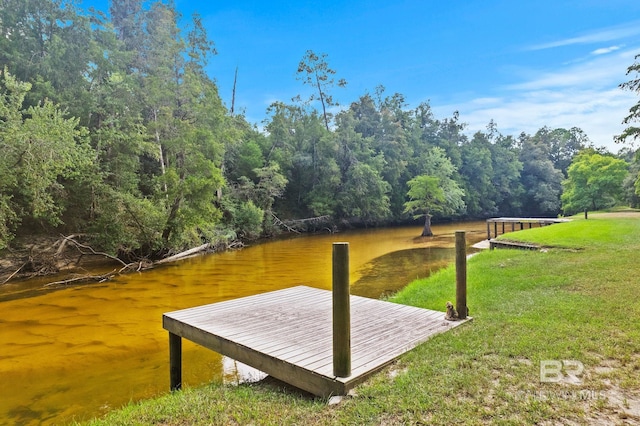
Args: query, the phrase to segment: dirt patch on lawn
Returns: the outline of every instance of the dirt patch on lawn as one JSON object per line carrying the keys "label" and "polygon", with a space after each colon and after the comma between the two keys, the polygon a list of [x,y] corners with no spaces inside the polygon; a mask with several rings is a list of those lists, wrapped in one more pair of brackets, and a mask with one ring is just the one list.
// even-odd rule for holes
{"label": "dirt patch on lawn", "polygon": [[597,213],[593,213],[593,216],[600,218],[640,218],[640,211],[622,211],[618,212],[611,212]]}

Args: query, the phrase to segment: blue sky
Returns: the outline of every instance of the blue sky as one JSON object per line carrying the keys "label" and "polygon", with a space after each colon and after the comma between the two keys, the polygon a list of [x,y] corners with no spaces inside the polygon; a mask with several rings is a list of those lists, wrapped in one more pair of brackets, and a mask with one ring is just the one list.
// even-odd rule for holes
{"label": "blue sky", "polygon": [[[457,110],[469,133],[484,129],[492,118],[502,134],[533,133],[542,126],[572,128],[581,127],[597,146],[603,145],[615,152],[620,148],[611,140],[624,129],[621,122],[639,95],[621,90],[616,86],[627,80],[626,71],[640,52],[640,2],[636,0],[538,0],[534,1],[494,0],[450,2],[422,1],[335,0],[313,1],[210,1],[176,0],[177,9],[187,18],[196,10],[202,17],[210,37],[216,44],[218,55],[211,60],[208,71],[217,82],[225,104],[230,107],[234,73],[238,66],[236,109],[242,109],[250,122],[260,125],[266,116],[266,108],[274,101],[288,102],[298,94],[306,95],[311,90],[295,79],[298,63],[308,49],[327,54],[329,64],[349,86],[333,90],[334,98],[345,106],[382,84],[387,94],[402,93],[410,108],[429,100],[437,118],[448,118]],[[107,0],[83,0],[82,7],[92,5],[107,11]]]}

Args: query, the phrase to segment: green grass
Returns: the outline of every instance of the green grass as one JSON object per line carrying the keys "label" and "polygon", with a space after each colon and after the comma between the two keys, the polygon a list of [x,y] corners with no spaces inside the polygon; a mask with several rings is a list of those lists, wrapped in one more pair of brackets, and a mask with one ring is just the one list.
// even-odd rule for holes
{"label": "green grass", "polygon": [[[608,423],[640,422],[640,316],[638,251],[640,247],[640,218],[606,218],[593,215],[590,219],[509,234],[509,238],[555,247],[542,252],[507,250],[484,251],[468,261],[468,303],[473,321],[429,341],[402,357],[390,367],[355,389],[355,394],[336,406],[329,406],[325,399],[316,399],[270,385],[252,384],[237,386],[214,385],[184,391],[129,406],[90,423],[94,425],[135,424],[185,425],[196,424],[471,424]],[[455,299],[455,270],[447,267],[428,279],[414,282],[393,298],[395,302],[443,310],[447,301]],[[540,383],[539,375],[540,360],[578,360],[585,366],[581,384]]]}
{"label": "green grass", "polygon": [[562,224],[562,226],[553,225],[540,228],[527,229],[516,233],[507,233],[499,236],[498,239],[504,239],[508,240],[517,239],[517,241],[528,242],[553,247],[575,248],[580,249],[598,244],[610,247],[616,247],[632,241],[628,240],[633,238],[634,225],[632,220],[630,224],[623,221],[612,221],[608,218],[592,213],[587,221],[579,216],[573,217],[571,222]]}

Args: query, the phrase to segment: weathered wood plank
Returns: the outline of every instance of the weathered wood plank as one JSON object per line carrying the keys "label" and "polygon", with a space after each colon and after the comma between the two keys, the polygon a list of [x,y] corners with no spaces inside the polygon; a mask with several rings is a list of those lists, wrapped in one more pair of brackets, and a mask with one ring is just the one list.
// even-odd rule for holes
{"label": "weathered wood plank", "polygon": [[210,349],[262,371],[301,389],[323,396],[340,393],[343,388],[334,384],[334,380],[303,369],[297,366],[259,352],[251,348],[240,345],[228,340],[181,322],[173,322],[169,318],[165,324],[174,331],[172,332]]}
{"label": "weathered wood plank", "polygon": [[351,373],[348,377],[336,378],[333,369],[331,292],[302,286],[163,314],[163,327],[174,336],[174,344],[180,338],[185,338],[264,372],[314,394],[325,396],[344,393],[401,355],[435,334],[443,332],[463,323],[444,321],[444,313],[355,296],[350,296],[351,324]]}
{"label": "weathered wood plank", "polygon": [[[439,318],[436,322],[431,316],[420,315],[420,311],[406,312],[406,311],[391,320],[379,320],[376,328],[369,328],[367,332],[359,333],[354,330],[353,357],[353,365],[358,365],[362,362],[362,358],[369,359],[378,357],[380,353],[389,353],[394,354],[398,351],[394,348],[399,348],[400,354],[407,351],[406,347],[411,345],[417,336],[424,334],[431,334],[431,330],[441,327],[449,328],[445,322],[443,313],[436,313]],[[332,361],[328,357],[309,364],[303,364],[307,369],[322,369]]]}

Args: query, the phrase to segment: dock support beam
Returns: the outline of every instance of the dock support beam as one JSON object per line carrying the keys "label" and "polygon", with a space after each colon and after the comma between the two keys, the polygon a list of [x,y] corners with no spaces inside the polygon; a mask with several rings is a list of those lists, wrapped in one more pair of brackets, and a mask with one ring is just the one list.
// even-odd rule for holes
{"label": "dock support beam", "polygon": [[455,238],[456,262],[456,311],[457,309],[459,319],[466,319],[468,311],[466,297],[467,288],[466,247],[466,240],[465,231],[455,231]]}
{"label": "dock support beam", "polygon": [[332,275],[333,275],[332,289],[333,305],[333,368],[334,376],[339,377],[347,377],[351,375],[351,344],[350,333],[351,329],[350,318],[350,299],[349,276],[349,242],[333,243]]}
{"label": "dock support beam", "polygon": [[181,336],[169,332],[169,341],[170,363],[170,391],[176,391],[181,389],[182,381],[182,340]]}

